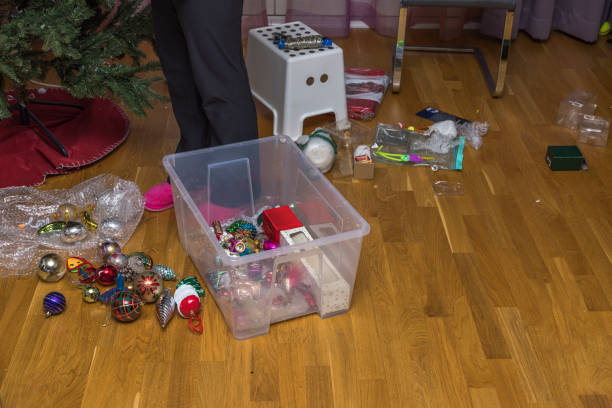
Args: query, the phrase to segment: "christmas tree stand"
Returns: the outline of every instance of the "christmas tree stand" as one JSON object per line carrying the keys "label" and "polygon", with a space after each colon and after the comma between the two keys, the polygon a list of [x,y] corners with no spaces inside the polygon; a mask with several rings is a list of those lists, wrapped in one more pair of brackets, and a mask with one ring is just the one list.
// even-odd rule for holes
{"label": "christmas tree stand", "polygon": [[15,110],[19,110],[22,125],[26,126],[30,124],[30,119],[32,119],[53,142],[64,157],[69,157],[68,153],[63,145],[43,123],[28,109],[27,104],[51,105],[56,106],[60,106],[84,110],[84,107],[79,105],[59,102],[39,101],[30,100],[26,102],[19,102],[9,106],[8,108],[11,113]]}

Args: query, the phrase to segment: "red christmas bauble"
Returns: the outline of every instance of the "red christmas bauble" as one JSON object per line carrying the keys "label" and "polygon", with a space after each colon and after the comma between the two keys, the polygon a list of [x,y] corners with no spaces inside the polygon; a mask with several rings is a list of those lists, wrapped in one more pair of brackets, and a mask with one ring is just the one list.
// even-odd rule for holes
{"label": "red christmas bauble", "polygon": [[134,292],[125,290],[116,292],[111,301],[111,310],[114,318],[123,322],[129,322],[138,318],[142,312],[142,301],[138,294]]}
{"label": "red christmas bauble", "polygon": [[109,286],[114,284],[117,276],[117,270],[113,266],[105,264],[97,269],[97,280],[100,284],[105,286]]}
{"label": "red christmas bauble", "polygon": [[181,316],[186,317],[197,314],[199,312],[201,305],[200,298],[195,295],[189,295],[182,300],[179,306],[179,311]]}
{"label": "red christmas bauble", "polygon": [[95,268],[88,263],[80,266],[78,270],[79,281],[82,283],[92,283],[96,281],[97,277],[97,272]]}

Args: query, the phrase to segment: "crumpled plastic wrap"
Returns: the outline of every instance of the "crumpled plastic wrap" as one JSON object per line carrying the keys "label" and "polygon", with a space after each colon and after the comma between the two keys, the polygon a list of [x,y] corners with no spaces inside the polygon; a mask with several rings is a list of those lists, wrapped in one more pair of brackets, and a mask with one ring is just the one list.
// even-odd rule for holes
{"label": "crumpled plastic wrap", "polygon": [[485,122],[466,122],[458,125],[458,131],[460,135],[465,137],[468,142],[475,150],[479,150],[483,143],[483,136],[487,134],[489,128],[489,124],[486,120]]}
{"label": "crumpled plastic wrap", "polygon": [[31,274],[35,272],[39,258],[47,253],[58,253],[64,260],[69,256],[81,256],[93,262],[100,262],[96,257],[96,249],[99,242],[105,239],[98,231],[88,231],[85,239],[71,244],[63,242],[58,233],[52,233],[45,235],[38,235],[37,230],[50,222],[57,221],[54,217],[59,205],[67,203],[73,204],[80,210],[94,205],[93,220],[97,222],[115,216],[121,224],[120,232],[112,239],[122,246],[127,243],[141,219],[144,208],[144,200],[136,184],[109,174],[104,174],[85,181],[70,189],[62,190],[40,190],[34,187],[11,187],[0,189],[0,277]]}
{"label": "crumpled plastic wrap", "polygon": [[423,133],[430,137],[413,141],[414,148],[420,150],[429,150],[433,152],[446,154],[459,143],[457,136],[457,129],[454,121],[448,120],[444,121],[438,122],[430,126],[428,130]]}

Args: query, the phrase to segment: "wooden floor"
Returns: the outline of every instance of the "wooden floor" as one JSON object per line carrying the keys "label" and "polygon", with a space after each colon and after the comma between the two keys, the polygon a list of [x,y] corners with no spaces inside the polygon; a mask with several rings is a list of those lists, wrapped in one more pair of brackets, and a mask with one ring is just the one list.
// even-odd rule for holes
{"label": "wooden floor", "polygon": [[[426,125],[413,114],[428,103],[469,119],[490,121],[491,129],[481,150],[466,149],[463,172],[432,172],[427,168],[377,167],[375,181],[333,180],[337,188],[371,225],[371,234],[364,240],[351,308],[347,314],[325,320],[313,315],[274,325],[267,336],[239,342],[232,338],[214,302],[208,299],[203,310],[204,335],[188,333],[186,321],[177,318],[162,332],[150,305],[137,323],[103,326],[106,308],[83,303],[67,278],[56,284],[41,283],[35,278],[0,278],[0,399],[2,407],[462,407],[485,408],[508,407],[612,407],[612,141],[606,148],[581,145],[590,170],[577,172],[550,172],[544,160],[546,145],[575,144],[575,133],[553,125],[560,100],[577,87],[598,93],[599,114],[612,119],[612,46],[602,41],[592,46],[555,32],[548,42],[534,42],[522,33],[512,45],[505,97],[491,99],[474,58],[468,55],[407,55],[401,95],[387,95],[376,121]],[[42,188],[65,188],[106,171],[136,182],[143,192],[166,178],[160,159],[174,150],[179,134],[169,103],[159,103],[146,119],[133,118],[131,134],[125,143],[107,158],[75,174],[50,178]],[[174,212],[146,213],[125,251],[143,250],[185,276],[197,272],[178,242]],[[349,38],[337,41],[345,50],[346,65],[389,69],[392,39],[356,29]],[[65,292],[70,306],[64,314],[50,319],[42,318],[41,299],[51,288]],[[466,193],[461,197],[434,197],[431,183],[437,180],[462,181]],[[496,61],[498,42],[468,32],[461,42],[481,46],[491,62]],[[272,134],[272,115],[259,105],[260,135]],[[411,33],[411,41],[434,42],[435,32]],[[306,121],[307,130],[330,119],[326,117]]]}

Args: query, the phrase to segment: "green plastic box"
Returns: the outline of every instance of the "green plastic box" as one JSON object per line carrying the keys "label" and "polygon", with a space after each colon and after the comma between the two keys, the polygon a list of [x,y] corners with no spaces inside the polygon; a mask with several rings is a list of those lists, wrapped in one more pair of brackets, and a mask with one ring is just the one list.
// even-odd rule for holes
{"label": "green plastic box", "polygon": [[556,171],[579,170],[586,169],[586,163],[583,155],[578,147],[574,145],[568,146],[548,146],[546,157],[546,161],[551,170]]}

